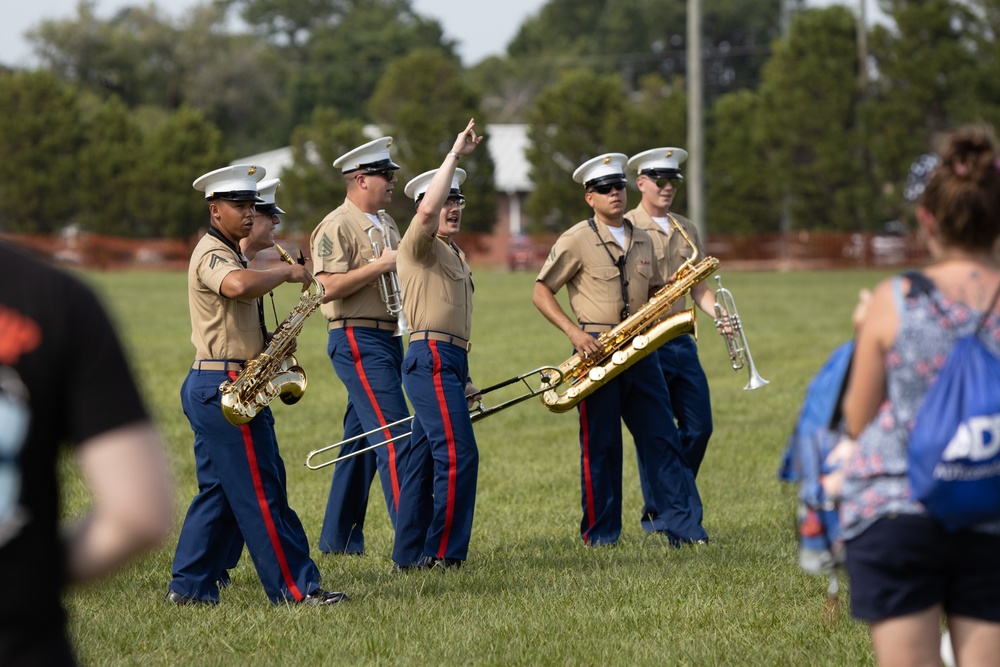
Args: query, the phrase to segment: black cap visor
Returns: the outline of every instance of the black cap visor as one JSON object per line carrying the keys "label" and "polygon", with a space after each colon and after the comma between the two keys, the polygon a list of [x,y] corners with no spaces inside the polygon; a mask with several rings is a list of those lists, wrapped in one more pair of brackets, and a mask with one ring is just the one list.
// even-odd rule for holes
{"label": "black cap visor", "polygon": [[236,202],[245,202],[249,201],[256,202],[263,202],[264,200],[258,196],[257,190],[244,190],[242,191],[234,191],[212,192],[205,199],[219,199]]}

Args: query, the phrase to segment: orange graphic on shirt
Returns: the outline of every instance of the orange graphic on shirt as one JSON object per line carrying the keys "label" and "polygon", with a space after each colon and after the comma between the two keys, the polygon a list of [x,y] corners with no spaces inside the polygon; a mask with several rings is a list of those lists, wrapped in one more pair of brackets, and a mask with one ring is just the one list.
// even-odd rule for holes
{"label": "orange graphic on shirt", "polygon": [[18,362],[21,356],[36,349],[42,341],[41,329],[35,321],[14,310],[0,306],[0,364],[11,366]]}

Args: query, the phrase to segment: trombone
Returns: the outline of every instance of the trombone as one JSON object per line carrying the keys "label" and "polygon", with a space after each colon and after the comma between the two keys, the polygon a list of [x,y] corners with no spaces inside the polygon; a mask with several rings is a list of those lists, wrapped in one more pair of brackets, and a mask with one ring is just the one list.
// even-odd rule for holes
{"label": "trombone", "polygon": [[756,369],[735,303],[732,294],[729,290],[722,287],[721,276],[715,276],[719,288],[715,292],[716,303],[715,308],[715,324],[721,331],[726,344],[733,370],[738,371],[747,365],[749,376],[748,384],[742,389],[749,390],[758,388],[770,383],[759,375]]}
{"label": "trombone", "polygon": [[[513,377],[481,390],[478,395],[482,396],[520,381],[527,387],[527,392],[492,407],[485,408],[481,399],[469,410],[472,423],[559,386],[563,381],[563,373],[559,368],[551,366],[543,366],[523,374]],[[386,445],[411,435],[412,430],[407,432],[337,457],[317,463],[313,462],[314,457],[377,433],[412,421],[415,417],[411,415],[404,418],[355,436],[309,452],[305,464],[310,470],[317,470]],[[537,388],[531,386],[528,379],[537,375],[541,383]]]}

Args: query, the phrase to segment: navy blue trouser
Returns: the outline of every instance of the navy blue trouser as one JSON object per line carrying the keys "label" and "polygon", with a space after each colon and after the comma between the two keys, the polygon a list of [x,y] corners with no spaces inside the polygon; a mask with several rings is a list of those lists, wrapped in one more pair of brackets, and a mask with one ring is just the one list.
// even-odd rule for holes
{"label": "navy blue trouser", "polygon": [[170,589],[186,597],[198,600],[219,601],[218,582],[225,569],[233,564],[234,545],[240,537],[245,543],[267,596],[272,602],[299,601],[319,586],[320,572],[310,557],[307,537],[298,516],[289,506],[285,486],[285,468],[278,449],[271,410],[265,407],[249,424],[234,426],[227,421],[221,412],[219,386],[225,379],[235,379],[237,373],[191,370],[181,388],[182,406],[195,435],[194,450],[199,491],[190,504],[179,538],[174,558]]}
{"label": "navy blue trouser", "polygon": [[[338,453],[342,456],[374,444],[380,443],[410,431],[410,423],[386,426],[409,416],[409,411],[401,384],[402,342],[400,337],[393,337],[391,331],[360,327],[346,327],[329,331],[328,353],[336,373],[347,389],[348,399],[344,420],[344,440],[378,429],[376,433],[343,446]],[[363,530],[371,485],[377,470],[390,520],[395,528],[400,489],[400,472],[403,468],[409,447],[409,438],[403,438],[387,445],[342,461],[335,465],[318,547],[323,552],[364,553]]]}
{"label": "navy blue trouser", "polygon": [[712,412],[708,381],[699,359],[696,341],[690,335],[683,335],[669,341],[657,350],[661,368],[668,387],[672,410],[680,433],[682,452],[696,478],[713,430]]}
{"label": "navy blue trouser", "polygon": [[467,350],[452,344],[430,340],[410,342],[403,365],[403,383],[415,413],[409,458],[403,477],[393,553],[393,562],[402,567],[417,565],[426,557],[466,560],[470,542],[476,494],[479,456],[465,392],[468,375]]}
{"label": "navy blue trouser", "polygon": [[623,443],[621,425],[623,420],[634,440],[639,469],[645,471],[645,478],[641,480],[644,502],[641,524],[645,530],[662,532],[674,543],[707,538],[701,525],[702,505],[691,471],[684,459],[676,426],[673,421],[665,382],[656,357],[651,354],[603,385],[579,404],[582,502],[581,536],[587,545],[614,544],[619,538],[622,526],[622,497]]}

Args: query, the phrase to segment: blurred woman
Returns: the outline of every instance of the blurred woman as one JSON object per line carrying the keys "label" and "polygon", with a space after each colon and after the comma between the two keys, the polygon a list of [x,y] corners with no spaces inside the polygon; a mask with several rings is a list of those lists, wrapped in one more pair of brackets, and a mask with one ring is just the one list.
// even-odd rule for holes
{"label": "blurred woman", "polygon": [[911,496],[907,465],[907,446],[914,419],[929,387],[934,383],[956,338],[973,332],[987,309],[991,310],[979,335],[994,355],[1000,356],[1000,309],[991,304],[1000,284],[1000,271],[993,248],[1000,233],[1000,155],[992,128],[980,125],[960,129],[944,138],[938,161],[916,206],[917,221],[934,262],[920,273],[890,278],[877,285],[859,331],[844,408],[849,433],[859,444],[846,470],[841,508],[842,533],[847,542],[847,569],[850,577],[852,615],[867,622],[879,665],[940,665],[940,626],[945,616],[958,665],[997,665],[1000,651],[1000,520],[953,533],[946,532]]}

